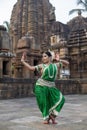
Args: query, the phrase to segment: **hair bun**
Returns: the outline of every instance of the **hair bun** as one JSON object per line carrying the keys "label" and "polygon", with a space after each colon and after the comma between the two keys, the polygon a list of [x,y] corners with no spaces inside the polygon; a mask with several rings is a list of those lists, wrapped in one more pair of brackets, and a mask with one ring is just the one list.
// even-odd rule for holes
{"label": "hair bun", "polygon": [[52,55],[50,51],[46,51],[48,52],[45,52],[48,56],[49,57],[53,56]]}

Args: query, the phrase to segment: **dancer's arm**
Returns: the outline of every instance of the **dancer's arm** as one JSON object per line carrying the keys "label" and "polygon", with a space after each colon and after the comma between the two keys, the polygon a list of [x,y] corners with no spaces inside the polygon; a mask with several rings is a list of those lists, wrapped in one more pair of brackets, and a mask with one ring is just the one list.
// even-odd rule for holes
{"label": "dancer's arm", "polygon": [[65,66],[68,66],[69,64],[70,63],[66,60],[59,59],[58,64],[61,63]]}
{"label": "dancer's arm", "polygon": [[25,61],[26,59],[26,54],[24,52],[21,58],[21,61],[25,67],[26,66],[29,70],[34,71],[35,71],[35,66],[33,66],[29,64]]}
{"label": "dancer's arm", "polygon": [[57,65],[62,64],[64,66],[68,66],[69,64],[70,63],[66,60],[60,59],[59,55],[60,54],[56,53],[54,59],[55,57],[56,63]]}
{"label": "dancer's arm", "polygon": [[22,62],[24,66],[26,66],[29,70],[34,71],[36,70],[39,71],[42,69],[42,64],[41,64],[34,66],[33,66],[26,62],[26,53],[23,53],[22,57],[21,58],[21,62]]}

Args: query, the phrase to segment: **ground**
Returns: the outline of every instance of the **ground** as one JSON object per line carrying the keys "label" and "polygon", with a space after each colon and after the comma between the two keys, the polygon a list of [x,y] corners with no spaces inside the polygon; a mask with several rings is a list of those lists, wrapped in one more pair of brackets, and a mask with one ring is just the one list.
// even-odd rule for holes
{"label": "ground", "polygon": [[44,129],[51,130],[87,130],[87,95],[65,95],[65,97],[66,101],[64,106],[58,116],[57,119],[58,124],[54,125],[55,124],[46,125],[48,124],[43,124],[43,119],[38,107],[36,101],[35,97],[31,97],[18,99],[0,100],[0,130],[46,130]]}

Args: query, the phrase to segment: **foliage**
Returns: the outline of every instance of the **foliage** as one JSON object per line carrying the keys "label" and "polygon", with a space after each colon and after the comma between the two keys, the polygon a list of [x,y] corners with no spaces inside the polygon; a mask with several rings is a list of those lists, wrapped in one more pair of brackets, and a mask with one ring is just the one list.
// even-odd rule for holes
{"label": "foliage", "polygon": [[73,14],[74,12],[78,12],[78,13],[80,16],[82,12],[87,12],[87,0],[77,0],[77,5],[80,5],[84,8],[80,9],[71,9],[73,10],[69,11],[69,15]]}
{"label": "foliage", "polygon": [[6,28],[9,34],[10,31],[10,23],[7,21],[5,21],[2,23],[6,25]]}
{"label": "foliage", "polygon": [[71,9],[73,10],[69,11],[69,15],[73,14],[75,12],[79,13],[77,14],[79,15],[83,14],[81,13],[85,11],[84,9]]}

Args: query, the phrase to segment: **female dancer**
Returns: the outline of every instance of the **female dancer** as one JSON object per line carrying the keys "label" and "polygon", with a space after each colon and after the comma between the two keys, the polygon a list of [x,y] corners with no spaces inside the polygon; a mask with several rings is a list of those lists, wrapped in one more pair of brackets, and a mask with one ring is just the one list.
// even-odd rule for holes
{"label": "female dancer", "polygon": [[50,52],[48,51],[43,53],[42,58],[43,63],[36,66],[32,66],[26,62],[25,61],[26,57],[24,53],[23,54],[21,60],[21,61],[29,70],[33,71],[37,70],[37,71],[41,72],[42,75],[41,76],[37,81],[34,88],[34,92],[36,97],[37,103],[39,108],[42,113],[43,118],[44,120],[44,124],[49,124],[50,122],[50,120],[53,124],[57,124],[56,123],[55,119],[58,114],[62,108],[64,104],[65,100],[64,96],[62,94],[55,86],[55,82],[54,82],[57,76],[57,73],[61,66],[61,64],[66,65],[70,64],[69,63],[69,62],[65,60],[61,60],[60,62],[59,57],[56,53],[56,55],[55,59],[59,62],[55,63],[52,63],[52,56]]}

